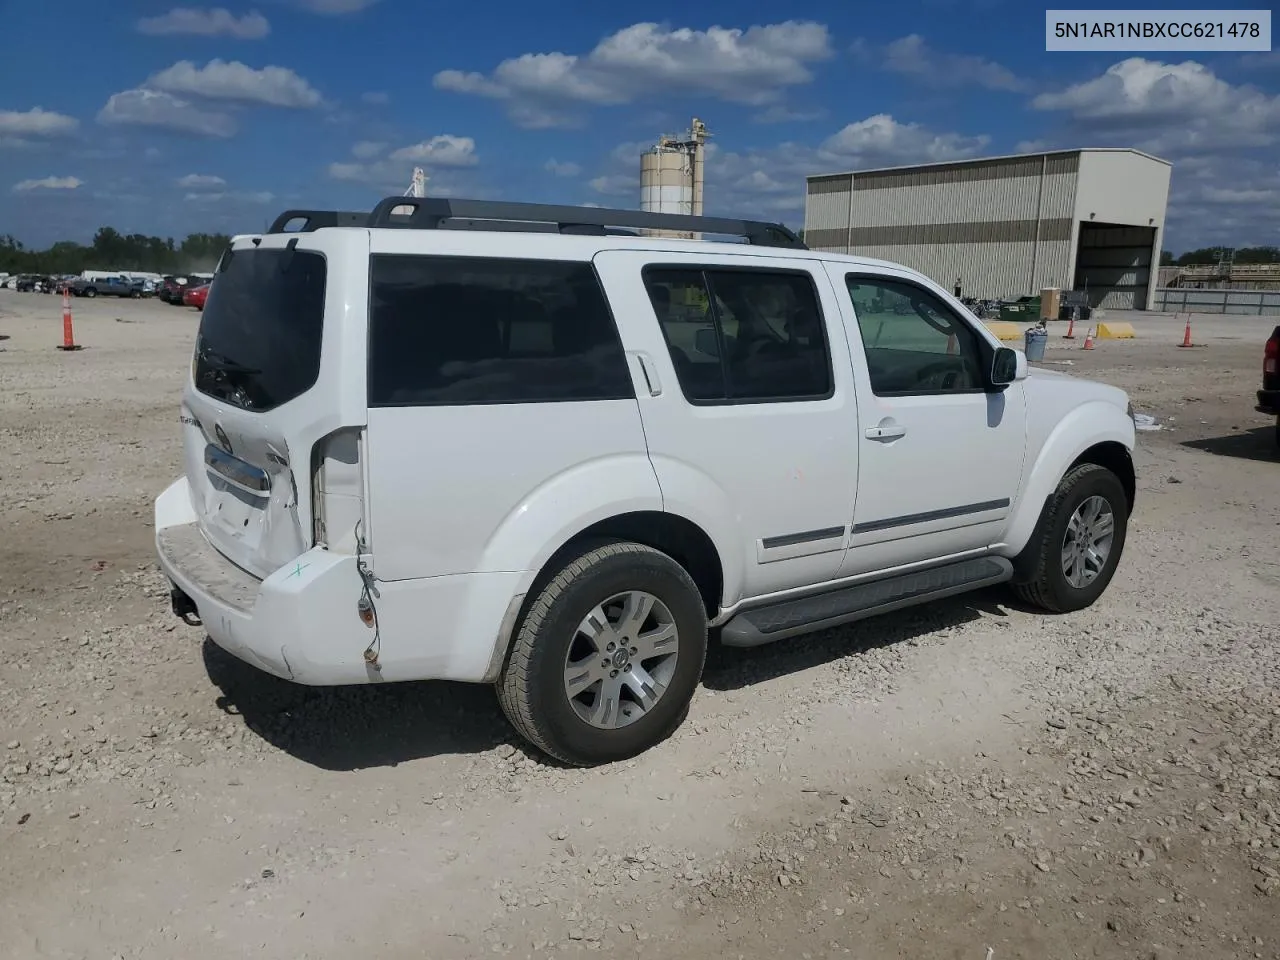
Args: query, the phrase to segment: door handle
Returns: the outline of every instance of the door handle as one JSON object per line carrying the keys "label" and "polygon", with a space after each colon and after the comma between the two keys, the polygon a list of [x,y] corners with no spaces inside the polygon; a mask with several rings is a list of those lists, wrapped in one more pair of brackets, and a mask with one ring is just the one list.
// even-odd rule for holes
{"label": "door handle", "polygon": [[652,358],[648,353],[637,351],[635,355],[645,381],[650,397],[660,397],[663,391],[656,366]]}
{"label": "door handle", "polygon": [[869,439],[880,441],[886,441],[896,439],[906,435],[906,429],[904,426],[894,424],[870,427],[865,430],[865,436]]}

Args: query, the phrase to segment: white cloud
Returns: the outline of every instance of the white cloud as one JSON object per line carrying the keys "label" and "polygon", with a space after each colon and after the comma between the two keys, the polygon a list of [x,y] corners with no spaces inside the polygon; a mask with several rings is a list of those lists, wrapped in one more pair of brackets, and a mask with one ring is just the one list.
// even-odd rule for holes
{"label": "white cloud", "polygon": [[370,159],[383,153],[387,145],[383,142],[365,141],[360,141],[353,145],[352,150],[352,155],[360,159]]}
{"label": "white cloud", "polygon": [[1265,153],[1262,159],[1225,154],[1187,159],[1174,164],[1164,247],[1178,252],[1207,246],[1222,245],[1234,247],[1273,244],[1280,229],[1280,169]]}
{"label": "white cloud", "polygon": [[213,37],[225,37],[248,40],[265,38],[270,32],[270,25],[266,18],[257,11],[252,11],[238,18],[225,8],[191,8],[179,7],[159,16],[140,19],[137,24],[138,31],[144,34],[157,36],[182,35]]}
{"label": "white cloud", "polygon": [[475,151],[475,143],[472,138],[449,135],[439,135],[419,143],[400,148],[391,153],[389,159],[393,161],[404,161],[424,164],[435,167],[461,167],[474,166],[478,161]]}
{"label": "white cloud", "polygon": [[639,196],[640,188],[639,174],[632,175],[618,174],[598,176],[589,181],[589,185],[595,192],[613,196],[632,195]]}
{"label": "white cloud", "polygon": [[381,91],[370,91],[362,94],[360,99],[365,103],[371,105],[384,105],[390,102],[390,97],[388,93]]}
{"label": "white cloud", "polygon": [[846,169],[949,161],[977,156],[988,146],[990,138],[986,136],[968,136],[955,132],[937,133],[916,123],[900,123],[887,114],[877,115],[849,124],[826,140],[818,150],[815,160],[846,164]]}
{"label": "white cloud", "polygon": [[366,173],[370,167],[365,164],[350,162],[334,162],[329,165],[328,170],[329,175],[332,179],[348,181],[362,181],[366,179]]}
{"label": "white cloud", "polygon": [[269,203],[275,199],[275,195],[268,191],[247,192],[239,191],[221,191],[212,193],[206,192],[194,192],[184,195],[184,201],[201,204],[212,204],[226,202],[232,202],[254,204],[264,204]]}
{"label": "white cloud", "polygon": [[1031,139],[1018,142],[1015,147],[1015,153],[1022,154],[1039,153],[1051,149],[1051,145],[1047,140],[1041,139]]}
{"label": "white cloud", "polygon": [[807,110],[790,108],[781,104],[775,104],[752,116],[753,122],[765,124],[796,122],[808,122],[822,119],[826,114],[825,110],[817,108]]}
{"label": "white cloud", "polygon": [[1065,112],[1079,132],[1093,135],[1094,141],[1106,144],[1121,142],[1163,155],[1236,150],[1273,144],[1280,133],[1280,98],[1249,85],[1232,85],[1195,60],[1172,64],[1135,57],[1115,63],[1104,74],[1059,91],[1042,93],[1031,101],[1036,110]]}
{"label": "white cloud", "polygon": [[190,174],[176,180],[178,186],[190,189],[201,189],[221,187],[226,187],[226,181],[221,177],[213,175]]}
{"label": "white cloud", "polygon": [[577,177],[581,172],[581,166],[577,163],[569,161],[562,162],[552,158],[547,161],[543,168],[557,177]]}
{"label": "white cloud", "polygon": [[181,61],[149,78],[145,87],[174,94],[195,96],[208,99],[232,101],[290,108],[313,108],[322,104],[322,97],[306,80],[288,68],[273,66],[254,69],[238,61],[228,62],[215,58],[202,68],[189,61]]}
{"label": "white cloud", "polygon": [[458,178],[459,174],[476,166],[479,161],[473,138],[445,134],[387,152],[387,145],[370,141],[358,142],[351,151],[358,161],[342,161],[331,163],[328,168],[329,177],[336,180],[368,184],[386,192],[399,192],[408,187],[415,164],[425,166],[428,177],[428,194],[434,196],[456,195],[468,181]]}
{"label": "white cloud", "polygon": [[[769,148],[728,151],[714,141],[706,147],[706,213],[785,220],[798,226],[802,218],[806,175],[964,159],[981,155],[989,147],[990,137],[935,131],[918,124],[899,122],[889,115],[880,114],[846,125],[815,145],[787,141]],[[610,153],[609,170],[590,184],[595,190],[612,195],[638,194],[639,155],[649,144],[634,142],[620,145]]]}
{"label": "white cloud", "polygon": [[608,36],[584,56],[559,52],[529,53],[501,62],[490,75],[454,70],[443,70],[433,77],[435,88],[505,100],[510,116],[519,125],[532,128],[574,125],[579,119],[565,109],[568,104],[616,105],[671,92],[714,97],[739,104],[764,105],[775,102],[786,88],[809,83],[814,78],[809,66],[832,56],[827,26],[809,21],[788,21],[742,29],[713,26],[705,30],[674,29],[655,23],[637,23]]}
{"label": "white cloud", "polygon": [[[927,85],[952,88],[964,86],[974,86],[990,90],[1018,92],[1026,89],[1026,83],[1000,64],[980,56],[938,51],[931,48],[920,34],[911,34],[890,42],[882,52],[882,67],[888,71],[911,77]],[[857,51],[866,51],[865,43],[855,44]]]}
{"label": "white cloud", "polygon": [[68,134],[76,130],[80,124],[77,119],[36,106],[26,112],[5,110],[0,110],[0,137],[50,137]]}
{"label": "white cloud", "polygon": [[375,4],[379,0],[291,0],[293,6],[314,14],[329,16],[338,16],[358,12]]}
{"label": "white cloud", "polygon": [[163,92],[144,89],[133,89],[112,95],[99,113],[97,122],[108,125],[133,125],[146,126],[211,137],[224,138],[232,136],[237,130],[235,119],[225,113],[198,108],[188,102]]}
{"label": "white cloud", "polygon": [[49,176],[41,179],[28,179],[15,184],[13,188],[14,192],[29,192],[35,190],[76,190],[85,183],[74,176],[62,177]]}

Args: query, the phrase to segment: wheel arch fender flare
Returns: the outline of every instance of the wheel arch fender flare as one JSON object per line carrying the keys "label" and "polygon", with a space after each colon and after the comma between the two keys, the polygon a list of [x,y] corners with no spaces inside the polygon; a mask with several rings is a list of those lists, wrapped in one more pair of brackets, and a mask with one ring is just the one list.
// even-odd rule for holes
{"label": "wheel arch fender flare", "polygon": [[1116,444],[1131,452],[1135,442],[1135,428],[1132,420],[1124,413],[1105,401],[1092,401],[1073,410],[1058,423],[1039,451],[1016,502],[1005,540],[1009,556],[1017,556],[1032,538],[1047,502],[1071,467],[1088,451],[1104,444]]}
{"label": "wheel arch fender flare", "polygon": [[[485,680],[491,682],[497,678],[531,593],[554,557],[577,538],[619,516],[656,511],[685,520],[706,534],[717,552],[721,569],[721,604],[730,603],[742,592],[745,575],[744,554],[727,495],[710,477],[686,464],[664,464],[664,484],[660,488],[652,465],[643,457],[645,470],[639,470],[638,457],[628,456],[586,464],[551,479],[510,512],[488,544],[482,559],[484,569],[520,570],[522,575],[499,625]],[[565,511],[564,504],[572,504],[572,511]]]}

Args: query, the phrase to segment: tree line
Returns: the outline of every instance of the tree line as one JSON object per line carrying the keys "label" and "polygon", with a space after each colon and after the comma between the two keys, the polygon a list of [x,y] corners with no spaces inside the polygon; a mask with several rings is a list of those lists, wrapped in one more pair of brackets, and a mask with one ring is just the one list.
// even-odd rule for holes
{"label": "tree line", "polygon": [[1188,251],[1175,258],[1170,251],[1162,251],[1161,266],[1181,266],[1214,265],[1222,261],[1229,261],[1238,264],[1261,264],[1280,263],[1280,247],[1272,246],[1259,246],[1238,248],[1220,247],[1209,247]]}
{"label": "tree line", "polygon": [[85,270],[123,270],[164,274],[181,274],[187,272],[212,272],[230,239],[229,235],[198,233],[189,235],[179,243],[173,239],[137,234],[124,235],[110,227],[101,227],[89,245],[66,241],[56,243],[44,250],[29,249],[11,235],[0,235],[0,272],[15,274],[62,275],[80,273]]}

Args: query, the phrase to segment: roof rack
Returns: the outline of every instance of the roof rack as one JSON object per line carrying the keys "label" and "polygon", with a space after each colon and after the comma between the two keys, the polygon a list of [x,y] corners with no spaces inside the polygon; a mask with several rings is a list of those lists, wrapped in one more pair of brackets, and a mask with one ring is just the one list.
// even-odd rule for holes
{"label": "roof rack", "polygon": [[[370,214],[323,211],[291,210],[281,214],[271,226],[269,233],[302,232],[333,226],[423,229],[499,230],[505,232],[553,232],[583,235],[632,235],[631,230],[655,230],[743,237],[751,245],[803,249],[808,249],[798,236],[780,223],[590,207],[479,200],[393,196],[380,201]],[[299,231],[286,231],[284,226],[300,218],[305,222]],[[410,213],[395,212],[409,207]]]}
{"label": "roof rack", "polygon": [[[325,227],[365,227],[369,225],[370,215],[364,212],[308,210],[302,209],[292,209],[285,211],[274,220],[267,232],[272,234],[291,232],[309,232]],[[304,221],[303,226],[287,231],[286,226],[300,219]]]}

